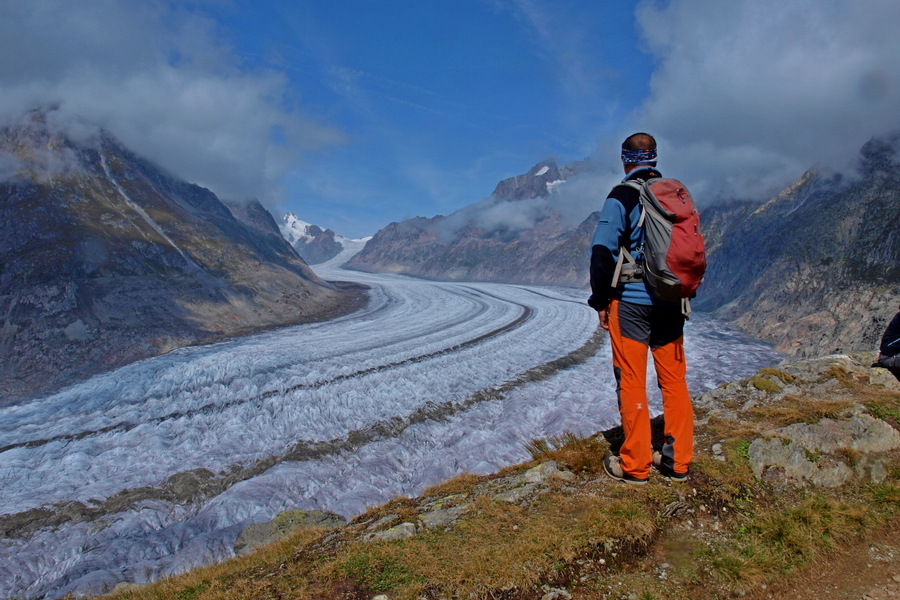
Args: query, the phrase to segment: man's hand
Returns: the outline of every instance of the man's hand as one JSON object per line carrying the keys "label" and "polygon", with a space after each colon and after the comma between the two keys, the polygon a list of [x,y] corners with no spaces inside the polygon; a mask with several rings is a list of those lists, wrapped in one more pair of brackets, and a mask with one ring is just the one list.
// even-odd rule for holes
{"label": "man's hand", "polygon": [[602,310],[598,311],[599,322],[601,327],[606,330],[609,330],[609,317],[607,308]]}

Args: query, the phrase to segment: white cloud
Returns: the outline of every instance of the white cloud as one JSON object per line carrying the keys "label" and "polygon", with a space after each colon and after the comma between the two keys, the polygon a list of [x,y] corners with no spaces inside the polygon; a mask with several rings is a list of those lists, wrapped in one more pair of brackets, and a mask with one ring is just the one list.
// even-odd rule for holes
{"label": "white cloud", "polygon": [[450,215],[439,224],[439,231],[445,241],[451,241],[465,227],[474,226],[489,232],[503,232],[512,235],[534,227],[539,220],[547,218],[559,219],[562,228],[572,228],[578,226],[592,213],[601,209],[607,192],[622,179],[622,173],[607,169],[600,168],[586,171],[573,178],[555,183],[549,196],[517,200],[501,199],[492,195],[479,202],[467,206]]}
{"label": "white cloud", "polygon": [[302,158],[302,152],[343,141],[339,131],[303,116],[299,108],[286,103],[288,81],[280,72],[243,70],[213,22],[199,13],[165,2],[128,0],[31,0],[0,5],[0,117],[9,120],[37,107],[58,105],[57,118],[74,123],[83,118],[111,131],[128,147],[187,180],[206,186],[225,198],[260,197],[264,202],[277,200],[279,179]]}
{"label": "white cloud", "polygon": [[889,0],[730,0],[675,0],[665,3],[647,1],[638,6],[637,19],[649,49],[657,60],[649,99],[636,113],[632,124],[657,136],[660,143],[661,168],[697,183],[696,187],[715,197],[746,197],[770,194],[816,163],[842,168],[852,163],[865,140],[900,127],[900,36],[896,36],[896,23],[900,22],[900,3]]}

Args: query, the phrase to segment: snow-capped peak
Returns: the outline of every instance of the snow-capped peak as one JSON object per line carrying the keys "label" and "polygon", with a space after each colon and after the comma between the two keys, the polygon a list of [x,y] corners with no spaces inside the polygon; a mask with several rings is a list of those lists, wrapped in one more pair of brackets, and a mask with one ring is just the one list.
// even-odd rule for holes
{"label": "snow-capped peak", "polygon": [[282,234],[292,245],[299,241],[308,242],[316,237],[311,231],[315,226],[302,220],[294,214],[289,212],[285,214],[279,227]]}

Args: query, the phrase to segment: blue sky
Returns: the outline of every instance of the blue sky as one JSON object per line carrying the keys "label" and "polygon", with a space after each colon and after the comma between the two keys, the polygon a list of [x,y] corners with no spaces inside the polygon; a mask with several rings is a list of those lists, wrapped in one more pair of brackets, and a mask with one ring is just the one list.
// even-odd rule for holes
{"label": "blue sky", "polygon": [[663,170],[686,181],[702,205],[725,199],[761,198],[775,193],[816,163],[847,169],[867,138],[900,128],[900,39],[893,30],[900,19],[900,4],[893,0],[467,0],[453,2],[357,0],[271,2],[239,0],[0,0],[0,119],[9,120],[36,106],[56,105],[60,128],[85,121],[107,128],[131,148],[185,179],[208,187],[225,199],[259,198],[278,218],[287,211],[350,237],[364,236],[405,217],[444,215],[487,197],[500,179],[519,174],[548,157],[563,163],[591,156],[615,178],[618,145],[626,134],[643,129],[658,136]]}
{"label": "blue sky", "polygon": [[256,2],[241,2],[216,12],[225,30],[233,34],[237,53],[248,66],[284,70],[304,110],[340,129],[346,139],[322,154],[308,153],[303,166],[287,178],[288,198],[283,206],[305,219],[354,235],[370,234],[390,221],[449,212],[487,196],[500,179],[526,171],[536,162],[550,156],[562,161],[578,160],[595,152],[599,133],[615,131],[618,119],[645,96],[652,63],[650,55],[635,50],[639,45],[633,17],[634,3],[608,1],[609,9],[596,10],[597,2],[575,2],[526,8],[494,2],[341,2],[258,7]]}

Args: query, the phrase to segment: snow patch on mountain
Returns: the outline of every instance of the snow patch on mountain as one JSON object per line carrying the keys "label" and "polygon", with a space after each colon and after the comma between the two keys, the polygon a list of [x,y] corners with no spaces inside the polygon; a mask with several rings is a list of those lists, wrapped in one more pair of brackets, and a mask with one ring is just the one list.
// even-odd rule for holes
{"label": "snow patch on mountain", "polygon": [[[283,237],[288,241],[308,264],[319,264],[330,261],[340,254],[347,254],[345,262],[360,250],[371,237],[355,240],[339,235],[332,231],[307,222],[289,212],[283,217],[279,227]],[[344,251],[351,248],[356,250],[348,254]]]}

